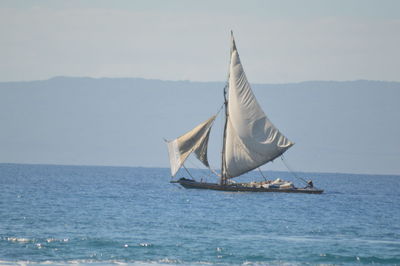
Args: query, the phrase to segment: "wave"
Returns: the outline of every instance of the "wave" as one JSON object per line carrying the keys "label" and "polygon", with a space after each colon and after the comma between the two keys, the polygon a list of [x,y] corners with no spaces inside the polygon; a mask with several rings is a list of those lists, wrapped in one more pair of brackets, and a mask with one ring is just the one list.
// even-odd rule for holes
{"label": "wave", "polygon": [[205,261],[191,262],[186,262],[174,259],[165,258],[158,260],[140,261],[134,260],[130,261],[110,260],[104,261],[85,259],[79,260],[57,261],[52,261],[48,260],[44,261],[8,261],[0,260],[0,265],[13,266],[32,265],[58,265],[60,266],[69,265],[127,265],[149,266],[166,265],[210,265],[228,265],[228,264],[209,262]]}
{"label": "wave", "polygon": [[348,256],[326,253],[328,254],[320,254],[320,259],[318,259],[319,262],[338,263],[354,263],[373,264],[377,263],[382,264],[399,264],[400,262],[400,257],[394,257],[382,258],[374,256]]}
{"label": "wave", "polygon": [[31,243],[44,242],[48,243],[57,242],[67,242],[70,240],[67,238],[62,239],[50,238],[45,238],[41,239],[33,238],[13,237],[2,237],[0,240],[11,242],[20,243]]}
{"label": "wave", "polygon": [[166,258],[157,260],[102,260],[83,259],[60,261],[53,261],[49,260],[43,261],[12,261],[0,260],[0,265],[11,266],[25,266],[32,265],[30,266],[43,265],[57,265],[61,266],[68,265],[94,265],[98,266],[109,265],[126,265],[149,266],[154,266],[161,265],[159,266],[172,265],[192,265],[196,266],[209,265],[218,265],[222,266],[235,265],[252,266],[275,265],[331,265],[344,264],[348,265],[369,264],[387,264],[396,265],[400,264],[400,258],[381,258],[373,256],[366,257],[352,256],[345,256],[333,254],[319,254],[320,259],[306,262],[304,261],[300,262],[279,260],[265,261],[249,261],[230,263],[226,262],[196,261],[182,261],[182,260]]}

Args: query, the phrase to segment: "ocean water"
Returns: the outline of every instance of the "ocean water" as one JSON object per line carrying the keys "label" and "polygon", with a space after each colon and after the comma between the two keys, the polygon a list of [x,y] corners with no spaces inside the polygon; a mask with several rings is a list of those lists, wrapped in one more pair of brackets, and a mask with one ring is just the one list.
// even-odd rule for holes
{"label": "ocean water", "polygon": [[[0,164],[0,265],[29,264],[85,264],[98,265],[121,264],[146,265],[200,265],[207,264],[230,265],[338,265],[381,264],[400,265],[400,176],[384,176],[337,174],[299,174],[300,176],[313,179],[315,185],[326,190],[322,195],[271,193],[231,193],[203,190],[187,190],[170,183],[169,169],[153,168],[102,167]],[[290,178],[289,173],[276,172],[273,177]],[[197,170],[194,174],[199,176],[204,172]]]}

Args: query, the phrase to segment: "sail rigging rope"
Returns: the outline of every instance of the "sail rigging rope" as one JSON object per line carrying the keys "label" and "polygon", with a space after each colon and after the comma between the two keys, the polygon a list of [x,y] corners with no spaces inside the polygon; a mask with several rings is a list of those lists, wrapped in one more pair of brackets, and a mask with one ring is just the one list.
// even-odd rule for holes
{"label": "sail rigging rope", "polygon": [[302,181],[306,183],[307,184],[309,183],[304,179],[298,176],[291,168],[286,161],[285,157],[282,155],[281,154],[281,159],[283,163],[286,167],[291,173],[293,176]]}
{"label": "sail rigging rope", "polygon": [[188,170],[184,164],[182,165],[191,178],[194,180],[194,178]]}
{"label": "sail rigging rope", "polygon": [[190,165],[197,170],[204,171],[202,172],[207,172],[206,176],[211,177],[211,172],[215,174],[215,172],[209,165],[208,169],[211,171],[205,171],[207,170],[203,167],[198,165],[200,164],[194,163],[196,162],[195,160],[191,160],[190,157],[189,157],[187,161]]}
{"label": "sail rigging rope", "polygon": [[[191,161],[190,156],[187,161],[185,161],[192,165],[192,167],[196,169],[197,170],[207,170],[205,169],[194,162],[198,162],[196,160],[192,160]],[[213,174],[218,177],[220,177],[220,175],[216,172],[215,168],[214,170],[211,166],[209,166],[206,168],[210,171],[207,171],[207,177],[212,177],[212,173]]]}
{"label": "sail rigging rope", "polygon": [[217,117],[223,108],[224,106],[224,102],[218,110],[216,114]]}
{"label": "sail rigging rope", "polygon": [[201,170],[202,168],[203,167],[199,166],[199,164],[195,163],[197,161],[195,161],[190,158],[192,156],[190,155],[186,161],[186,162],[190,164],[192,168],[195,168],[197,170]]}
{"label": "sail rigging rope", "polygon": [[264,176],[263,172],[262,172],[260,167],[258,167],[258,169],[261,175],[264,179],[266,182],[267,180],[268,179]]}

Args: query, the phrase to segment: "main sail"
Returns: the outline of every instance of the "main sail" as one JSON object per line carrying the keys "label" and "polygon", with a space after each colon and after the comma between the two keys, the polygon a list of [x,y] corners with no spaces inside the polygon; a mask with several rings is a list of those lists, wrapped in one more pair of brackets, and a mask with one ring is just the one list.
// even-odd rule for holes
{"label": "main sail", "polygon": [[267,117],[259,105],[254,95],[248,82],[232,35],[232,43],[229,81],[227,110],[228,110],[226,131],[225,136],[223,171],[222,175],[225,179],[235,177],[245,173],[273,160],[282,154],[290,147],[294,144],[281,133],[271,122]]}
{"label": "main sail", "polygon": [[206,121],[202,123],[190,131],[186,133],[180,137],[171,141],[167,141],[171,168],[171,175],[175,176],[178,171],[190,154],[194,152],[197,158],[207,167],[209,167],[207,156],[207,149],[209,136],[211,129],[213,123],[215,119],[215,116],[213,116]]}

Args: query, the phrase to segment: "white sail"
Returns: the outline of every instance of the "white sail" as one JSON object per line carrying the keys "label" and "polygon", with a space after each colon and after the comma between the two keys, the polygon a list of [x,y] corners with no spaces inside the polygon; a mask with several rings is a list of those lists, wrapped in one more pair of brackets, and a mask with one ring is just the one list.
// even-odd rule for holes
{"label": "white sail", "polygon": [[232,45],[230,71],[228,97],[228,111],[225,144],[225,163],[223,175],[227,178],[232,178],[240,175],[258,167],[278,157],[294,144],[282,134],[279,131],[269,120],[259,105],[250,87],[243,69],[235,44],[232,36]]}
{"label": "white sail", "polygon": [[171,175],[175,176],[178,171],[188,157],[194,151],[196,156],[205,166],[209,167],[207,156],[207,148],[210,131],[213,123],[215,119],[215,115],[190,131],[186,133],[180,137],[171,141],[167,141],[171,168]]}

